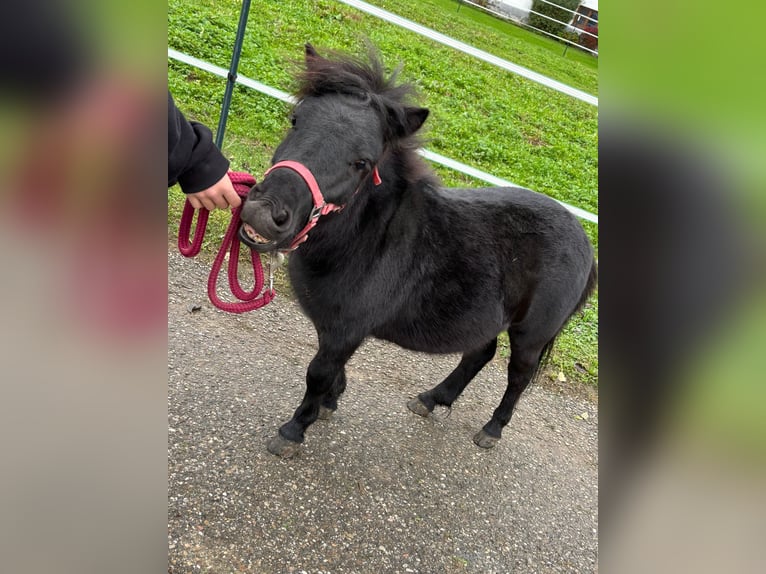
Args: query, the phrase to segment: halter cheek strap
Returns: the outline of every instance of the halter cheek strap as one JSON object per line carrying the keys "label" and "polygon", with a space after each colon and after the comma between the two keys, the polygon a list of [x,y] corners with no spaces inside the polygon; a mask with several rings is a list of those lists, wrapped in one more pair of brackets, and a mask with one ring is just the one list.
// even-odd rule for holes
{"label": "halter cheek strap", "polygon": [[[290,252],[295,249],[308,238],[308,232],[315,227],[320,216],[336,211],[341,211],[345,205],[338,205],[326,202],[315,178],[309,169],[299,162],[288,160],[278,162],[269,168],[264,174],[264,178],[275,169],[280,168],[287,168],[292,170],[302,177],[308,186],[311,193],[314,206],[310,214],[308,222],[304,228],[296,235],[289,247]],[[382,183],[377,166],[374,167],[372,174],[373,182],[376,186]]]}

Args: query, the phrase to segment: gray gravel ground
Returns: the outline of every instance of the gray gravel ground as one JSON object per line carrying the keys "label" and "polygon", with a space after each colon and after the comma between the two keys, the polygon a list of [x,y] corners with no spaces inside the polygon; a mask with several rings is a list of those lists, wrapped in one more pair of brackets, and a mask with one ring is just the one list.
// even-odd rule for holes
{"label": "gray gravel ground", "polygon": [[486,451],[475,446],[471,436],[489,419],[505,388],[505,362],[497,357],[473,381],[451,411],[424,420],[406,410],[407,399],[439,382],[457,363],[459,357],[419,355],[379,341],[368,341],[347,365],[349,385],[333,420],[316,422],[309,430],[301,454],[287,461],[267,453],[266,442],[290,416],[303,394],[305,370],[316,349],[314,329],[293,301],[281,296],[262,310],[239,316],[218,311],[208,301],[205,290],[209,266],[169,252],[169,377],[168,528],[170,573],[417,573],[597,572],[597,410],[592,400],[534,385],[521,399],[512,421],[496,448]]}

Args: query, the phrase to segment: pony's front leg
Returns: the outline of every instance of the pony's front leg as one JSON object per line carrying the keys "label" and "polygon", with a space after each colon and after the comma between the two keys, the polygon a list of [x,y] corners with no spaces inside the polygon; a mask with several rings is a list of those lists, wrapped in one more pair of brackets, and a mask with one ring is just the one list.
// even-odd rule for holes
{"label": "pony's front leg", "polygon": [[332,401],[334,389],[334,382],[337,387],[340,380],[345,388],[344,366],[359,344],[346,345],[342,348],[323,347],[320,336],[320,349],[309,365],[306,377],[306,391],[302,401],[289,421],[280,427],[278,435],[271,440],[267,446],[270,453],[286,458],[292,457],[298,452],[307,428],[316,421],[320,414],[320,408],[323,402]]}

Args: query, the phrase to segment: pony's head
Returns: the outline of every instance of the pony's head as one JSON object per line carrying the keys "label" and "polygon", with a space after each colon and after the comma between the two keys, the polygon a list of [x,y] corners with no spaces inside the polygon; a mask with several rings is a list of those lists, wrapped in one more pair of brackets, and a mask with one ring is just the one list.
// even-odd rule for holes
{"label": "pony's head", "polygon": [[[308,43],[305,50],[305,69],[298,79],[297,102],[290,116],[292,127],[274,153],[272,167],[260,183],[252,188],[244,204],[240,237],[248,246],[263,252],[295,246],[295,238],[306,231],[311,219],[348,203],[357,192],[378,183],[378,170],[389,155],[414,150],[418,145],[415,135],[428,115],[428,109],[409,105],[407,100],[411,93],[410,85],[396,83],[396,72],[387,77],[377,56],[371,52],[368,63],[340,55],[329,59],[320,56]],[[317,204],[323,201],[329,205],[322,210]]]}

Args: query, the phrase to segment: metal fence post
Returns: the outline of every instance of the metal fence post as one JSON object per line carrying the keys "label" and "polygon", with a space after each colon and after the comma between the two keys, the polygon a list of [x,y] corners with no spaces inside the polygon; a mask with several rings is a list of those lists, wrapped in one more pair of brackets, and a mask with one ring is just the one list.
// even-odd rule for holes
{"label": "metal fence post", "polygon": [[217,130],[215,141],[217,147],[221,148],[223,142],[225,131],[233,90],[236,80],[239,61],[250,8],[250,0],[243,0],[230,66]]}

